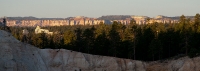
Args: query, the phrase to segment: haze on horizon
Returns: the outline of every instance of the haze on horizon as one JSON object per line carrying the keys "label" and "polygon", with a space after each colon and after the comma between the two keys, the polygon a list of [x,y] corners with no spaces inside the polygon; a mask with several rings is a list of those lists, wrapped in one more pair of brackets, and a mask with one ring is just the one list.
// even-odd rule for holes
{"label": "haze on horizon", "polygon": [[199,10],[200,4],[200,0],[19,0],[21,1],[15,0],[1,0],[0,3],[0,8],[1,12],[0,13],[0,17],[6,16],[9,17],[16,17],[20,16],[23,17],[32,16],[40,18],[62,18],[78,16],[97,17],[99,17],[105,15],[138,15],[145,16],[154,17],[158,15],[173,16],[179,16],[183,14],[187,16],[194,16],[196,13],[200,13],[200,8]]}

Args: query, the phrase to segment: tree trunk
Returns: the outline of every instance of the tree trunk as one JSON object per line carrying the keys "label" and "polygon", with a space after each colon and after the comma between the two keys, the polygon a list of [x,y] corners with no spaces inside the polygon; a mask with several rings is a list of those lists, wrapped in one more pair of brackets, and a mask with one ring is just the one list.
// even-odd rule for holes
{"label": "tree trunk", "polygon": [[154,53],[153,55],[153,62],[154,60]]}
{"label": "tree trunk", "polygon": [[188,37],[186,35],[186,43],[185,41],[186,47],[186,55],[188,55]]}
{"label": "tree trunk", "polygon": [[134,61],[136,59],[135,48],[136,48],[136,44],[135,43],[136,41],[134,41]]}

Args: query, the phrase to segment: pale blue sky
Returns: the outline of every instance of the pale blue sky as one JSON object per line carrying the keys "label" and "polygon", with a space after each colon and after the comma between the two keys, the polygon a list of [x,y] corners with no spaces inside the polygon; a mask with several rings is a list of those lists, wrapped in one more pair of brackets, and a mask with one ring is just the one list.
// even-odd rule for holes
{"label": "pale blue sky", "polygon": [[97,17],[99,17],[103,15],[140,15],[153,17],[158,15],[173,16],[179,16],[183,14],[189,16],[197,14],[195,13],[200,13],[200,0],[0,0],[0,17],[7,16],[15,17],[18,16],[24,17],[25,16],[32,16],[40,18],[42,17],[51,18],[64,18],[72,16],[72,17],[77,16]]}

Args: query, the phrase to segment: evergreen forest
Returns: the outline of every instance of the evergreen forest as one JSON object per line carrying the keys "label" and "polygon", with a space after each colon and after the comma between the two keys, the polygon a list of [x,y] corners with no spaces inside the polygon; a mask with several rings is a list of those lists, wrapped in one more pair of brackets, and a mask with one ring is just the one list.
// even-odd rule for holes
{"label": "evergreen forest", "polygon": [[[117,22],[115,22],[115,21],[111,24],[100,23],[99,25],[88,25],[82,26],[78,25],[72,26],[54,26],[42,27],[42,29],[47,29],[52,32],[54,32],[53,36],[45,33],[35,34],[35,27],[10,27],[11,32],[14,37],[23,42],[31,44],[39,48],[44,49],[64,49],[76,51],[91,54],[107,56],[111,56],[115,57],[131,59],[147,61],[163,60],[165,59],[174,58],[178,56],[184,56],[195,57],[200,55],[200,15],[196,14],[193,19],[189,18],[186,18],[183,14],[180,18],[179,22],[177,23],[158,23],[156,22],[152,23],[144,24],[140,25],[136,24],[134,20],[133,19],[129,25],[123,25],[123,23]],[[23,29],[28,29],[29,33],[25,35],[21,33]]]}

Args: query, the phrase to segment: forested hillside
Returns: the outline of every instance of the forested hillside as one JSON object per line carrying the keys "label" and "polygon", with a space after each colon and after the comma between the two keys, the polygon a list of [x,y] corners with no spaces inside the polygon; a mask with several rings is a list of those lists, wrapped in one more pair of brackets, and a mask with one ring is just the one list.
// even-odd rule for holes
{"label": "forested hillside", "polygon": [[[87,53],[99,55],[110,56],[140,60],[148,61],[164,59],[176,56],[184,55],[188,55],[192,57],[200,55],[200,15],[198,14],[197,13],[193,21],[183,15],[180,18],[179,23],[169,23],[165,24],[156,22],[152,24],[141,25],[137,25],[133,19],[130,25],[124,25],[120,23],[116,22],[114,22],[110,25],[102,24],[94,26],[67,26],[41,27],[55,33],[54,35],[50,35],[43,33],[39,34],[35,34],[35,30],[34,32],[35,27],[10,27],[12,35],[23,42],[29,43],[43,49],[45,48],[58,49],[62,49],[60,48],[71,50]],[[22,32],[23,29],[27,29],[30,33],[27,35],[23,35]]]}

